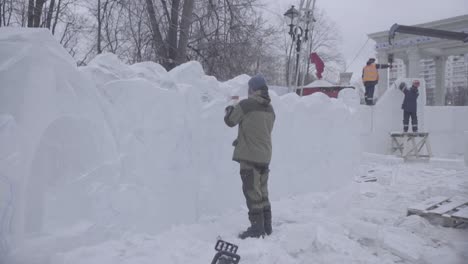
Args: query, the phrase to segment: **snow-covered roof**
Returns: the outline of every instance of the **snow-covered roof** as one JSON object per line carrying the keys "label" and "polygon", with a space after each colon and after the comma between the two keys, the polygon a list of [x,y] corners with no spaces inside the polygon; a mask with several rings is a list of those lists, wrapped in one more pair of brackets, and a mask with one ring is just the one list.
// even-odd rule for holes
{"label": "snow-covered roof", "polygon": [[335,87],[336,85],[330,83],[330,82],[323,80],[316,80],[302,87],[307,88],[324,87]]}

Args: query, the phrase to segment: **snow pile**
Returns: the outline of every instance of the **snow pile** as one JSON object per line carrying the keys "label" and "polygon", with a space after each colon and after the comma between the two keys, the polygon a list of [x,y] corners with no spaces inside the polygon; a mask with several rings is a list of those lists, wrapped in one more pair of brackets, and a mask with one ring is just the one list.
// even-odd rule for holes
{"label": "snow pile", "polygon": [[[48,263],[53,254],[85,245],[92,245],[127,232],[158,234],[175,224],[192,223],[204,215],[211,215],[244,205],[237,163],[231,162],[232,148],[231,143],[238,131],[226,127],[223,122],[224,109],[231,89],[246,90],[245,75],[224,84],[205,74],[199,63],[189,62],[168,72],[158,65],[150,62],[129,66],[119,62],[113,54],[100,55],[86,67],[78,69],[70,56],[53,39],[48,30],[14,29],[1,28],[0,33],[0,137],[1,215],[2,252],[20,246],[14,256],[28,263]],[[271,167],[271,198],[275,200],[287,196],[319,190],[324,191],[336,189],[350,182],[360,155],[358,125],[350,109],[339,100],[329,98],[321,94],[300,98],[295,93],[279,97],[272,93],[272,100],[277,116],[273,139],[274,155]],[[45,233],[52,234],[52,238],[39,235]]]}
{"label": "snow pile", "polygon": [[0,115],[0,195],[0,255],[8,250],[8,236],[10,235],[13,215],[14,210],[13,205],[14,193],[18,191],[14,189],[15,184],[11,178],[6,176],[16,173],[18,168],[17,159],[19,158],[18,153],[18,130],[14,119],[9,115]]}
{"label": "snow pile", "polygon": [[464,141],[464,135],[465,131],[468,131],[468,121],[466,118],[468,115],[468,106],[425,106],[425,128],[430,134],[431,147],[435,155],[439,156],[444,155],[446,156],[452,154],[463,155],[465,151],[463,143]]}
{"label": "snow pile", "polygon": [[[0,115],[5,116],[6,125],[2,127],[1,149],[9,149],[8,158],[2,162],[0,171],[7,171],[2,177],[12,191],[10,203],[13,213],[1,219],[3,228],[5,221],[11,224],[1,232],[9,234],[1,238],[12,241],[9,237],[20,238],[26,233],[34,232],[47,227],[49,223],[44,221],[51,208],[47,206],[47,199],[57,197],[55,190],[60,190],[65,183],[69,183],[86,173],[102,167],[107,161],[116,159],[117,155],[113,139],[99,105],[99,97],[92,84],[79,73],[72,58],[51,36],[48,30],[39,30],[2,28],[0,32],[0,78],[1,82],[0,93]],[[68,202],[64,201],[62,209],[70,209],[60,212],[65,218],[80,215],[79,208],[88,206],[82,203],[80,207],[70,210],[78,202],[74,199]],[[15,129],[17,133],[8,133],[8,129]],[[12,144],[12,147],[5,148],[4,143]]]}
{"label": "snow pile", "polygon": [[342,100],[344,104],[351,108],[352,110],[356,111],[360,106],[360,97],[359,92],[355,89],[350,88],[347,88],[340,90],[338,94],[338,99]]}
{"label": "snow pile", "polygon": [[205,75],[201,65],[196,62],[189,62],[174,69],[169,73],[160,65],[153,62],[144,62],[131,65],[127,65],[120,61],[116,55],[111,53],[97,55],[86,67],[81,67],[80,71],[84,72],[97,86],[100,91],[106,83],[113,81],[126,80],[143,80],[154,86],[165,89],[174,90],[181,92],[185,91],[188,87],[195,87],[198,93],[202,94],[203,99],[205,102],[213,100],[215,98],[228,98],[228,91],[219,88],[219,84],[214,77]]}

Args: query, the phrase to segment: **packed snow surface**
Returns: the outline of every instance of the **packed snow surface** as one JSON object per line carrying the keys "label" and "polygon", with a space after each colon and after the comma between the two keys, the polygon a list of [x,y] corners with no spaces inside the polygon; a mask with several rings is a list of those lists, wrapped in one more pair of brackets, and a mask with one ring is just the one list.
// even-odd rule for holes
{"label": "packed snow surface", "polygon": [[[463,264],[468,256],[468,230],[443,227],[439,223],[414,215],[406,216],[407,207],[434,196],[468,195],[468,172],[461,161],[435,160],[430,163],[404,163],[400,160],[384,156],[366,155],[355,181],[340,190],[292,196],[272,202],[274,234],[266,238],[241,240],[237,238],[237,233],[248,225],[245,208],[234,210],[221,214],[204,217],[194,224],[174,226],[157,235],[142,233],[124,233],[117,238],[101,241],[96,235],[96,224],[83,222],[71,228],[31,240],[28,244],[15,252],[15,263],[88,264],[113,263],[139,264],[148,263],[198,263],[203,264],[210,263],[215,253],[214,245],[218,237],[238,245],[242,264],[295,263],[440,263]],[[376,177],[376,182],[360,182],[361,176]]]}

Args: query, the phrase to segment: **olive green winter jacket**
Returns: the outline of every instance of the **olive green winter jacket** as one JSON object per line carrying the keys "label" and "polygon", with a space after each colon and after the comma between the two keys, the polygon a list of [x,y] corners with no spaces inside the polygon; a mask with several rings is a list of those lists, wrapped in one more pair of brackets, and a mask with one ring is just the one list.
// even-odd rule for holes
{"label": "olive green winter jacket", "polygon": [[227,108],[226,114],[224,120],[226,124],[230,127],[238,125],[238,135],[233,144],[235,147],[233,156],[233,160],[240,162],[243,161],[252,162],[261,165],[267,165],[270,163],[272,154],[272,146],[271,135],[275,119],[275,114],[272,106],[270,103],[270,98],[267,91],[258,91],[246,99],[240,101],[236,106]]}

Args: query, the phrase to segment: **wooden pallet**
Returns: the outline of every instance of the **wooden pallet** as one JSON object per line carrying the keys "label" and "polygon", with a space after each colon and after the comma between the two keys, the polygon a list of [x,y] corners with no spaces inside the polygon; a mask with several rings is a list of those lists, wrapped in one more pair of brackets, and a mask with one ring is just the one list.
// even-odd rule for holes
{"label": "wooden pallet", "polygon": [[355,180],[355,181],[360,183],[363,182],[375,182],[377,181],[377,177],[369,175],[364,175],[357,177]]}
{"label": "wooden pallet", "polygon": [[363,182],[376,182],[378,177],[371,175],[376,171],[372,169],[368,171],[366,175],[362,175],[358,177],[355,178],[355,181],[360,183]]}
{"label": "wooden pallet", "polygon": [[405,161],[411,158],[430,158],[432,155],[432,153],[429,141],[429,133],[425,132],[416,132],[412,133],[404,132],[390,132],[391,140],[391,149],[392,153],[398,153]]}
{"label": "wooden pallet", "polygon": [[436,196],[438,197],[433,197],[418,204],[410,207],[408,209],[407,215],[417,214],[423,217],[433,218],[437,218],[443,220],[443,225],[446,226],[456,227],[463,226],[468,226],[468,197],[456,196],[450,198],[442,196]]}

